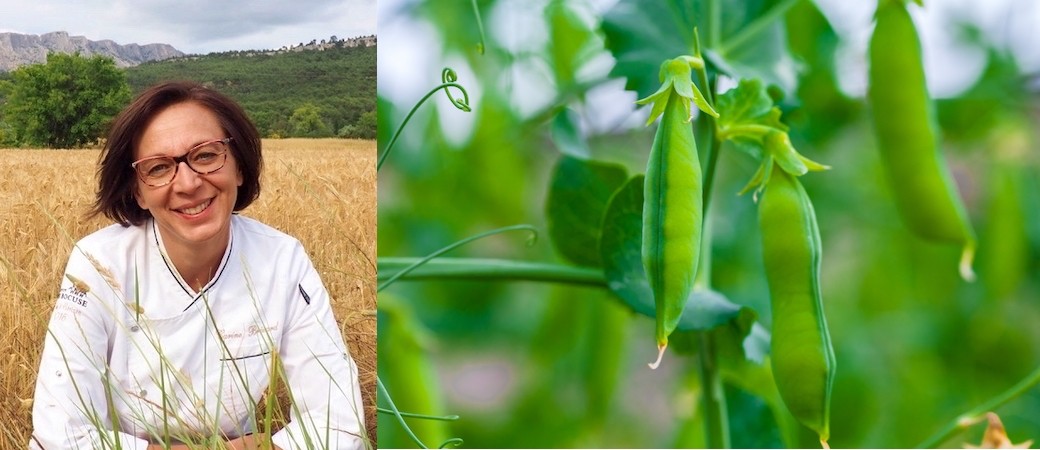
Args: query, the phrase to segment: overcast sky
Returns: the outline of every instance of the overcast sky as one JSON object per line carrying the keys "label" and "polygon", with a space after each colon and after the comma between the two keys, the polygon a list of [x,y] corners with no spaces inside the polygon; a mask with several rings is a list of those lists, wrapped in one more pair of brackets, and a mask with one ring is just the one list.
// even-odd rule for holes
{"label": "overcast sky", "polygon": [[167,43],[183,52],[199,54],[232,50],[271,49],[328,38],[333,35],[346,38],[376,34],[376,0],[31,0],[0,0],[0,32],[13,32],[38,35],[54,31],[64,31],[93,40],[112,40],[120,44]]}

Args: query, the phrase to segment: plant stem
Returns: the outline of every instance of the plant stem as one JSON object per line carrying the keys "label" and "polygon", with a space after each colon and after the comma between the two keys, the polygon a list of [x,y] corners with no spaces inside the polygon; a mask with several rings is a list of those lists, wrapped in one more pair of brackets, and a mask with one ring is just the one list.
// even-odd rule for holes
{"label": "plant stem", "polygon": [[537,229],[530,225],[516,225],[499,228],[471,236],[451,244],[417,260],[409,266],[404,268],[390,276],[377,286],[377,292],[381,291],[397,280],[432,260],[447,252],[473,241],[489,236],[509,231],[525,230],[533,233],[532,237],[537,236]]}
{"label": "plant stem", "polygon": [[482,18],[478,7],[477,0],[472,0],[471,3],[472,7],[475,17],[480,37],[480,41],[478,45],[478,50],[479,54],[483,55],[486,50],[486,40],[484,28]]}
{"label": "plant stem", "polygon": [[708,42],[708,49],[714,49],[720,45],[721,37],[721,9],[719,0],[708,0],[708,24],[707,28]]}
{"label": "plant stem", "polygon": [[742,125],[735,125],[719,130],[718,136],[721,141],[737,135],[764,136],[774,129],[774,128],[768,126],[756,124],[746,124]]}
{"label": "plant stem", "polygon": [[[702,391],[702,406],[705,416],[705,430],[706,446],[710,448],[731,448],[726,398],[719,371],[715,339],[710,331],[700,333],[700,349],[698,353]],[[698,120],[698,131],[708,143],[707,148],[706,163],[702,170],[703,178],[702,193],[703,197],[702,208],[703,225],[701,240],[701,259],[697,277],[695,282],[699,288],[710,288],[711,239],[709,215],[710,203],[721,142],[715,132],[716,127],[715,118],[702,114]],[[696,71],[700,82],[704,86],[709,104],[714,105],[716,98],[716,84],[710,83],[706,69],[702,68]],[[696,56],[701,57],[699,39],[695,38],[696,46]]]}
{"label": "plant stem", "polygon": [[[709,117],[703,117],[703,126],[698,127],[701,133],[706,134],[708,143],[706,162],[702,172],[704,177],[703,188],[703,213],[706,223],[713,189],[713,185],[721,142],[715,132],[715,122],[713,118]],[[706,244],[710,242],[710,236],[706,236],[702,239]]]}
{"label": "plant stem", "polygon": [[801,0],[786,0],[777,4],[763,14],[759,16],[753,21],[742,28],[719,45],[717,49],[719,53],[725,55],[750,40],[763,31]]}
{"label": "plant stem", "polygon": [[957,417],[942,430],[918,446],[918,448],[936,448],[955,434],[984,419],[986,413],[994,410],[1012,400],[1017,398],[1040,383],[1040,366],[1014,386],[973,409]]}
{"label": "plant stem", "polygon": [[377,412],[385,414],[395,415],[400,415],[401,417],[440,421],[457,421],[460,417],[457,415],[440,416],[423,414],[411,413],[397,411],[387,408],[378,407]]}
{"label": "plant stem", "polygon": [[[441,257],[427,262],[399,279],[404,280],[429,280],[434,279],[531,281],[606,287],[606,280],[601,270],[557,264],[498,259]],[[421,259],[416,257],[379,257],[378,262],[378,279],[382,281],[392,277],[405,268],[413,265]]]}
{"label": "plant stem", "polygon": [[700,341],[700,349],[698,353],[702,390],[701,400],[704,413],[706,430],[705,443],[707,448],[731,448],[726,400],[721,379],[717,365],[716,345],[712,332],[701,332]]}

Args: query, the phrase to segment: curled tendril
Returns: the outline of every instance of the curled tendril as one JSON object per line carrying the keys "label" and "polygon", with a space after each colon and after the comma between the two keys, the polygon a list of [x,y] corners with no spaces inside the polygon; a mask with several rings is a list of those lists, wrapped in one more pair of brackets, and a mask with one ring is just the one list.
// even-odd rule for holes
{"label": "curled tendril", "polygon": [[536,231],[532,231],[532,232],[528,237],[525,242],[526,247],[532,247],[536,244],[538,239],[538,235]]}
{"label": "curled tendril", "polygon": [[[442,72],[442,83],[432,89],[419,100],[408,113],[392,137],[379,159],[377,166],[377,171],[380,169],[408,122],[422,104],[439,90],[443,89],[447,95],[453,106],[465,112],[470,112],[469,99],[468,94],[464,87],[456,82],[457,76],[453,69],[445,68]],[[456,88],[461,92],[462,98],[460,99],[453,97],[449,88]]]}
{"label": "curled tendril", "polygon": [[471,0],[471,4],[473,9],[480,36],[480,41],[477,47],[479,54],[483,55],[485,52],[485,44],[486,40],[485,33],[481,16],[477,3],[477,0]]}
{"label": "curled tendril", "polygon": [[408,273],[435,258],[445,253],[468,243],[485,237],[510,231],[521,230],[526,230],[532,233],[527,242],[531,243],[537,236],[537,229],[531,225],[522,224],[499,228],[465,238],[440,249],[419,260],[391,276],[377,287],[377,292],[381,291]]}
{"label": "curled tendril", "polygon": [[461,446],[464,442],[462,438],[452,438],[443,442],[438,448],[443,449],[447,447],[448,445],[452,445],[453,447],[457,447]]}
{"label": "curled tendril", "polygon": [[392,413],[397,419],[402,428],[411,439],[421,448],[425,449],[427,448],[408,426],[404,419],[402,413],[397,408],[381,380],[377,375],[377,385],[378,393],[381,394],[389,405]]}
{"label": "curled tendril", "polygon": [[[423,450],[428,448],[414,433],[404,420],[405,417],[409,417],[433,420],[457,420],[459,416],[431,416],[401,412],[396,406],[380,378],[377,375],[377,385],[378,393],[386,402],[390,408],[377,408],[378,412],[394,415],[402,428],[414,443]],[[462,438],[452,438],[441,444],[439,448],[444,448],[446,445],[454,443],[456,447],[462,444]]]}
{"label": "curled tendril", "polygon": [[[457,85],[457,74],[452,68],[444,68],[441,75],[442,85],[445,93],[448,98],[455,107],[465,112],[470,112],[469,99],[468,94],[466,90]],[[457,99],[453,97],[448,87],[458,87],[462,95],[462,99]]]}

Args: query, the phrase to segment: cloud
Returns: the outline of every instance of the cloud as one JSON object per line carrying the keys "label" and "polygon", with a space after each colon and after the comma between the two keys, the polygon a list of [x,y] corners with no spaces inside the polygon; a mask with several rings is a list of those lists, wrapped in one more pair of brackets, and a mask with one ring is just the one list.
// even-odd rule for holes
{"label": "cloud", "polygon": [[290,2],[279,0],[255,0],[247,2],[226,0],[38,0],[4,6],[0,21],[0,29],[36,34],[62,30],[94,40],[110,39],[121,44],[166,42],[187,53],[206,53],[216,51],[277,48],[315,39],[325,39],[332,35],[344,38],[376,34],[376,0],[297,0]]}

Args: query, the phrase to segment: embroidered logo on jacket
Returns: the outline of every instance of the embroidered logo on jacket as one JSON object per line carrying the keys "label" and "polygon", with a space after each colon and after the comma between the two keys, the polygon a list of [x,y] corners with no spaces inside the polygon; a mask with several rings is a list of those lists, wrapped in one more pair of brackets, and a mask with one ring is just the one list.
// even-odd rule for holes
{"label": "embroidered logo on jacket", "polygon": [[88,285],[82,281],[67,273],[66,277],[73,285],[62,288],[59,293],[59,298],[66,301],[73,303],[82,307],[87,307],[87,302],[86,295],[90,290]]}
{"label": "embroidered logo on jacket", "polygon": [[85,294],[90,291],[89,287],[86,283],[70,274],[66,273],[65,275],[68,280],[72,283],[74,289],[81,294]]}

